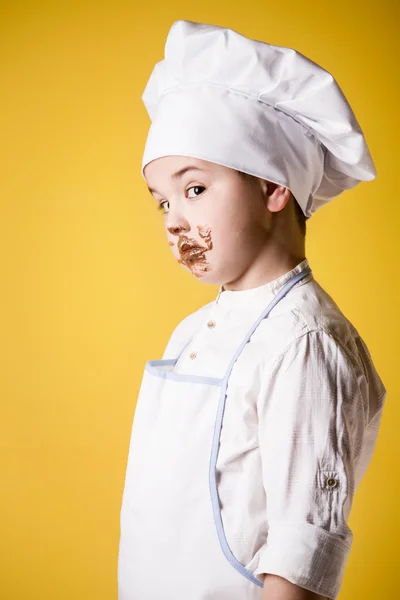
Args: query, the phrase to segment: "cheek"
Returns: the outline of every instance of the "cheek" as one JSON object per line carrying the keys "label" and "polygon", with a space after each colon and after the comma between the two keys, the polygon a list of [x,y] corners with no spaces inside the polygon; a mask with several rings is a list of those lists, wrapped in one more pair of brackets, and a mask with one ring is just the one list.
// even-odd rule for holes
{"label": "cheek", "polygon": [[212,228],[212,236],[214,241],[214,245],[225,247],[225,248],[233,245],[246,236],[249,229],[249,224],[242,218],[240,214],[231,214],[229,212],[216,221]]}
{"label": "cheek", "polygon": [[233,250],[233,247],[238,240],[242,238],[243,224],[240,219],[229,211],[218,211],[218,214],[214,213],[208,219],[205,217],[201,219],[199,217],[198,223],[195,227],[196,234],[195,236],[198,240],[208,251],[212,251],[212,255],[218,254]]}

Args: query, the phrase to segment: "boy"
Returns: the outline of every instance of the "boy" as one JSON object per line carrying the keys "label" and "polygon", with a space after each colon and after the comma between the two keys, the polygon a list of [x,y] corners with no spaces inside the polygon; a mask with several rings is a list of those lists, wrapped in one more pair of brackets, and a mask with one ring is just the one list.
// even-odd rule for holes
{"label": "boy", "polygon": [[168,241],[176,260],[201,281],[221,285],[216,300],[189,315],[174,330],[163,356],[146,364],[133,424],[121,516],[119,567],[119,600],[309,600],[337,598],[353,536],[348,524],[353,497],[369,463],[375,446],[386,393],[363,340],[332,299],[315,280],[305,254],[305,223],[315,210],[346,189],[375,176],[373,163],[358,123],[336,82],[328,73],[295,51],[247,39],[230,29],[177,20],[168,34],[165,61],[157,64],[143,97],[152,120],[141,171],[164,217]]}

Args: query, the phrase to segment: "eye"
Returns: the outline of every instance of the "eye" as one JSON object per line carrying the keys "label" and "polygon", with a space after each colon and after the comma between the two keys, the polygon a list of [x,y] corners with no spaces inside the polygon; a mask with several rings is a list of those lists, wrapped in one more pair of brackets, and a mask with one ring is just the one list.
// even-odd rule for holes
{"label": "eye", "polygon": [[[167,201],[162,201],[157,205],[156,209],[164,214],[164,215],[168,213],[168,211],[164,207],[165,204],[169,204],[169,202]],[[203,186],[192,186],[188,188],[187,187],[187,191],[192,190],[204,190],[207,189]],[[202,192],[200,191],[200,193],[195,195],[196,196],[188,196],[191,198],[195,197],[201,194]]]}
{"label": "eye", "polygon": [[[198,190],[200,189],[205,190],[205,187],[203,186],[194,186],[190,187],[186,190],[188,191],[193,189],[193,190],[197,189]],[[200,194],[202,193],[201,191]]]}
{"label": "eye", "polygon": [[169,203],[167,202],[169,201],[164,201],[160,203],[159,203],[157,207],[156,206],[157,210],[162,212],[162,214],[167,214],[167,211],[164,209],[164,205]]}

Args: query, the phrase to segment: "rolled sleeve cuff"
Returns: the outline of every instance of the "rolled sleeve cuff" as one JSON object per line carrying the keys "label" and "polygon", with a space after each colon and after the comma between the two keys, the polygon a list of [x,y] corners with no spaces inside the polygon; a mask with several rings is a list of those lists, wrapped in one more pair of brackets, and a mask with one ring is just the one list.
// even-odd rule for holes
{"label": "rolled sleeve cuff", "polygon": [[308,523],[275,524],[270,524],[267,541],[260,549],[260,559],[254,575],[266,573],[276,575],[286,579],[292,583],[333,600],[338,596],[341,586],[347,559],[351,549],[353,536],[350,529],[345,539],[332,534],[321,528]]}

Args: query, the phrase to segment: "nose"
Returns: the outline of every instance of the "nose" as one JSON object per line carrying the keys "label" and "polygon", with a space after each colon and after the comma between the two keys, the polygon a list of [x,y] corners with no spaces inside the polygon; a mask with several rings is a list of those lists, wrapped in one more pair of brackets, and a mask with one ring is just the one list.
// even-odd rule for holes
{"label": "nose", "polygon": [[169,226],[167,228],[170,234],[173,235],[178,235],[182,233],[182,231],[187,231],[189,230],[182,225],[178,224],[177,225]]}
{"label": "nose", "polygon": [[168,223],[167,228],[168,232],[172,235],[180,235],[184,231],[190,231],[190,226],[187,220],[180,214],[174,213],[173,215],[171,214],[170,222]]}

